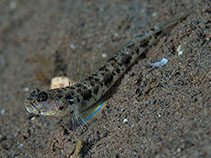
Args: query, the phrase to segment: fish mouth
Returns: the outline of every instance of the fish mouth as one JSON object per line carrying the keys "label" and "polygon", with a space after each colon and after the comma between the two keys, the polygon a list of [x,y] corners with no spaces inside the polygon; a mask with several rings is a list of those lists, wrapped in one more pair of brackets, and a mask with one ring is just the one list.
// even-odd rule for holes
{"label": "fish mouth", "polygon": [[40,112],[32,102],[30,102],[26,101],[24,104],[24,106],[27,112],[35,114],[38,114],[36,115],[40,114]]}

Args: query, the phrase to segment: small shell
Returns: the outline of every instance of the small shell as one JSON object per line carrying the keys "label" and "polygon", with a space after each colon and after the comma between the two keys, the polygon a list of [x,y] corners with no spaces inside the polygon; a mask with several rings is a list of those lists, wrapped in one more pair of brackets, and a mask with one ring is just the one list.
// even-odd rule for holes
{"label": "small shell", "polygon": [[50,88],[52,89],[65,87],[71,85],[75,84],[76,82],[72,80],[71,81],[68,77],[62,76],[59,76],[55,77],[51,79],[51,84]]}
{"label": "small shell", "polygon": [[149,64],[153,67],[159,67],[163,66],[168,63],[168,59],[164,58],[162,60],[158,62],[151,63]]}

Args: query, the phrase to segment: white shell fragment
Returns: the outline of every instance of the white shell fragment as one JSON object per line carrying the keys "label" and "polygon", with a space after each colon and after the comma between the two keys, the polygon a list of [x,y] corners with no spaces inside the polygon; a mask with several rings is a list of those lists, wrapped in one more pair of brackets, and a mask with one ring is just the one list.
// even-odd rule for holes
{"label": "white shell fragment", "polygon": [[179,52],[181,50],[181,46],[180,44],[177,48],[177,52]]}
{"label": "white shell fragment", "polygon": [[3,110],[0,110],[0,115],[3,115],[5,113],[5,109],[1,109]]}
{"label": "white shell fragment", "polygon": [[181,49],[178,53],[179,56],[183,54],[183,51]]}
{"label": "white shell fragment", "polygon": [[29,89],[28,87],[24,87],[23,89],[26,93],[27,91],[28,93]]}
{"label": "white shell fragment", "polygon": [[55,77],[51,79],[51,84],[50,89],[60,88],[72,85],[76,83],[77,82],[75,82],[71,80],[67,77],[63,76],[58,76],[56,77]]}
{"label": "white shell fragment", "polygon": [[102,56],[104,58],[106,58],[108,55],[105,53],[103,53]]}
{"label": "white shell fragment", "polygon": [[35,117],[32,117],[31,120],[34,121],[35,119]]}
{"label": "white shell fragment", "polygon": [[163,66],[168,63],[168,59],[164,58],[159,62],[150,63],[151,66],[154,67],[159,67]]}
{"label": "white shell fragment", "polygon": [[77,48],[76,47],[75,45],[71,43],[69,47],[73,49]]}
{"label": "white shell fragment", "polygon": [[179,56],[183,54],[183,51],[181,49],[181,45],[179,45],[177,49],[178,54]]}
{"label": "white shell fragment", "polygon": [[129,122],[127,121],[129,120],[125,118],[123,121],[125,123]]}

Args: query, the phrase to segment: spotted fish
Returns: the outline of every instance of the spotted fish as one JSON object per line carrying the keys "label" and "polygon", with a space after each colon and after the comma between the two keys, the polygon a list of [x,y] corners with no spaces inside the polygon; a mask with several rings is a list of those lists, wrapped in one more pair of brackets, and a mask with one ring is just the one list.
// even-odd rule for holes
{"label": "spotted fish", "polygon": [[191,11],[181,16],[177,16],[170,21],[160,27],[151,29],[150,31],[143,35],[139,36],[135,39],[125,44],[103,65],[95,72],[91,74],[85,79],[79,83],[62,88],[55,89],[42,91],[38,89],[34,90],[25,101],[25,107],[28,112],[40,115],[59,117],[67,116],[72,117],[73,124],[81,123],[85,123],[87,122],[102,110],[106,103],[102,99],[103,97],[121,77],[126,71],[148,48],[157,43],[158,39],[163,35],[168,28],[174,25],[181,20],[187,17],[191,12]]}

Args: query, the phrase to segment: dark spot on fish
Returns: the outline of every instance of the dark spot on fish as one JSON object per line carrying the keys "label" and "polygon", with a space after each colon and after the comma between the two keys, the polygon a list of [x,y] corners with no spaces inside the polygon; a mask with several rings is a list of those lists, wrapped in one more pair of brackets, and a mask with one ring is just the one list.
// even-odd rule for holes
{"label": "dark spot on fish", "polygon": [[73,86],[68,86],[65,88],[74,90],[76,88]]}
{"label": "dark spot on fish", "polygon": [[139,53],[140,49],[138,48],[135,49],[137,56]]}
{"label": "dark spot on fish", "polygon": [[92,76],[90,76],[85,80],[90,80],[90,81],[94,79]]}
{"label": "dark spot on fish", "polygon": [[122,57],[122,62],[125,66],[126,65],[130,64],[130,62],[132,58],[130,55],[126,55]]}
{"label": "dark spot on fish", "polygon": [[119,66],[122,67],[123,67],[122,63],[119,63]]}
{"label": "dark spot on fish", "polygon": [[78,97],[76,97],[78,103],[79,101],[80,103],[80,98]]}
{"label": "dark spot on fish", "polygon": [[108,85],[112,82],[113,78],[113,76],[110,72],[110,74],[106,74],[106,75],[103,80],[103,81],[106,86],[110,86]]}
{"label": "dark spot on fish", "polygon": [[115,67],[117,65],[115,63],[111,63],[111,66]]}
{"label": "dark spot on fish", "polygon": [[81,93],[82,92],[81,89],[77,89],[77,91],[76,89],[77,93]]}
{"label": "dark spot on fish", "polygon": [[79,88],[83,85],[80,84],[75,85],[75,86]]}
{"label": "dark spot on fish", "polygon": [[59,89],[58,88],[57,92],[60,93],[63,91]]}
{"label": "dark spot on fish", "polygon": [[91,86],[94,86],[96,84],[93,82],[91,82]]}
{"label": "dark spot on fish", "polygon": [[88,100],[92,97],[92,93],[91,92],[93,91],[89,90],[87,90],[83,92],[82,95],[84,100]]}
{"label": "dark spot on fish", "polygon": [[108,62],[112,63],[116,63],[117,61],[115,57],[113,57],[109,59]]}
{"label": "dark spot on fish", "polygon": [[73,96],[75,95],[75,91],[70,91],[69,90],[68,95]]}
{"label": "dark spot on fish", "polygon": [[99,82],[100,80],[98,78],[94,78],[96,82]]}
{"label": "dark spot on fish", "polygon": [[93,91],[95,95],[97,95],[99,90],[99,86],[97,86],[99,85],[95,86]]}
{"label": "dark spot on fish", "polygon": [[105,67],[104,71],[108,72],[110,71],[106,68],[108,67]]}
{"label": "dark spot on fish", "polygon": [[126,47],[129,49],[133,49],[134,45],[135,44],[132,44]]}
{"label": "dark spot on fish", "polygon": [[144,41],[140,43],[140,47],[147,47],[149,42],[147,39],[146,41]]}
{"label": "dark spot on fish", "polygon": [[113,70],[112,75],[116,75],[116,74]]}
{"label": "dark spot on fish", "polygon": [[107,68],[104,66],[103,66],[99,69],[99,71],[103,71]]}
{"label": "dark spot on fish", "polygon": [[118,67],[116,70],[117,73],[120,73],[120,69]]}
{"label": "dark spot on fish", "polygon": [[84,84],[77,84],[77,88],[82,90],[86,90],[87,88],[87,87],[83,85],[87,84],[87,81],[85,79]]}

